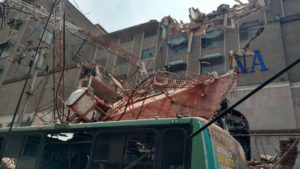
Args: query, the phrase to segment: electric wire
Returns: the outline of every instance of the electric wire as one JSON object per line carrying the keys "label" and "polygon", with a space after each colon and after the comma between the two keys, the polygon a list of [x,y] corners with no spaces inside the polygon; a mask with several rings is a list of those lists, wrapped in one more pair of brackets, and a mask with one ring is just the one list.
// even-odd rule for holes
{"label": "electric wire", "polygon": [[131,95],[129,97],[123,112],[122,111],[120,118],[119,116],[118,121],[121,120],[126,113],[126,111],[128,107],[130,104],[130,102],[134,95],[137,91],[140,86],[145,82],[151,78],[154,77],[154,74],[152,74],[147,77],[141,82],[137,85],[136,85],[135,89],[131,91]]}

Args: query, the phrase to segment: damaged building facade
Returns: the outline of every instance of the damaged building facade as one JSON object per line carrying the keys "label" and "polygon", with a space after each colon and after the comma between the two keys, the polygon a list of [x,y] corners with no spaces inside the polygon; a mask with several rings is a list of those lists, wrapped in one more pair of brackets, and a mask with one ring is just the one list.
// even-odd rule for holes
{"label": "damaged building facade", "polygon": [[[23,115],[17,118],[16,123],[23,125],[27,125],[40,118],[35,116],[35,112],[42,112],[60,106],[64,99],[70,95],[79,85],[79,81],[84,73],[82,66],[95,65],[96,56],[96,52],[103,50],[95,45],[88,38],[92,38],[108,33],[99,25],[94,25],[77,9],[68,1],[64,1],[64,9],[62,9],[62,5],[57,3],[52,11],[52,15],[42,38],[43,31],[52,8],[55,1],[17,1],[5,1],[1,5],[1,29],[0,33],[1,41],[0,71],[1,97],[1,123],[3,127],[7,126],[10,122],[26,79],[28,80],[24,96],[21,101],[18,113]],[[60,11],[65,11],[65,41],[63,35],[63,13]],[[37,50],[40,39],[41,44],[34,60],[33,58]],[[32,64],[32,70],[29,77],[28,72]],[[93,32],[89,37],[86,32]],[[66,46],[64,50],[62,46]]]}
{"label": "damaged building facade", "polygon": [[[56,27],[50,24],[44,37],[40,57],[34,63],[36,76],[32,75],[20,110],[31,117],[34,112],[46,110],[53,105],[53,98],[62,99],[55,96],[58,91],[68,97],[77,87],[83,72],[82,65],[99,64],[104,71],[109,72],[122,81],[133,78],[137,81],[141,80],[135,75],[138,70],[137,66],[132,63],[133,57],[119,57],[90,42],[87,34],[82,32],[78,27],[93,33],[96,37],[104,34],[110,41],[139,56],[149,74],[160,71],[171,71],[179,77],[188,79],[214,71],[224,73],[235,67],[239,70],[237,89],[230,95],[229,102],[234,103],[261,83],[298,58],[300,43],[298,36],[300,35],[300,2],[296,0],[252,0],[247,4],[240,4],[233,7],[226,5],[220,5],[213,13],[205,14],[194,8],[189,9],[191,22],[187,24],[182,24],[170,17],[166,17],[159,21],[154,20],[128,28],[107,34],[99,25],[95,25],[88,21],[76,8],[66,1],[67,21],[69,25],[66,35],[66,67],[60,63],[61,50],[53,51],[53,46],[59,44],[61,39],[54,35]],[[299,135],[300,127],[300,83],[299,66],[297,66],[245,102],[236,109],[247,119],[249,126],[250,140],[250,148],[246,149],[254,159],[259,159],[261,155],[274,155],[280,151],[281,143],[285,142],[292,136]],[[18,98],[22,88],[34,49],[42,32],[42,27],[45,23],[45,16],[41,16],[34,10],[17,5],[21,2],[30,4],[34,1],[21,1],[14,0],[18,3],[11,7],[10,13],[1,18],[7,27],[1,29],[0,36],[2,40],[0,47],[0,91],[1,123],[6,126],[14,112]],[[50,12],[51,4],[44,4],[38,1],[36,8]],[[61,72],[65,72],[64,77],[64,91],[59,91]],[[25,124],[27,120],[25,115],[20,121]],[[230,53],[243,54],[234,58]],[[243,139],[243,133],[237,133],[237,137]],[[24,12],[18,12],[12,8],[20,9]],[[235,128],[237,121],[230,127]],[[51,57],[55,55],[56,63]],[[86,69],[83,74],[91,72]],[[31,123],[34,119],[28,119]]]}
{"label": "damaged building facade", "polygon": [[[251,1],[246,7],[242,4],[231,8],[226,5],[222,5],[215,11],[206,15],[193,8],[190,9],[191,24],[176,24],[172,28],[163,26],[175,22],[172,18],[166,17],[160,22],[154,20],[138,25],[108,34],[108,36],[121,46],[138,54],[144,62],[149,73],[160,71],[170,71],[183,78],[190,78],[196,75],[203,75],[213,71],[224,73],[231,69],[231,64],[230,52],[252,51],[254,55],[236,58],[241,64],[236,66],[240,72],[236,91],[229,97],[229,102],[233,103],[241,98],[267,79],[298,58],[300,43],[298,36],[300,35],[300,2],[296,0],[267,0],[263,1]],[[263,155],[274,155],[278,153],[282,144],[292,136],[299,135],[300,124],[299,97],[300,90],[299,85],[299,66],[297,66],[282,76],[239,106],[237,110],[245,116],[249,124],[251,155],[252,159],[258,159]],[[126,61],[104,55],[102,65],[121,79],[125,79],[131,76],[130,65]],[[232,11],[237,12],[236,16],[231,15]],[[243,133],[238,136],[243,137]]]}

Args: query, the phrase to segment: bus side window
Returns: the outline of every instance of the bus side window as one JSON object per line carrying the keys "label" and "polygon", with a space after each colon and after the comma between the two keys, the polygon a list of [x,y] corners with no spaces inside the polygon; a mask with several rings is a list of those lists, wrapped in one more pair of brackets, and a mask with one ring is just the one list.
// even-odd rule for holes
{"label": "bus side window", "polygon": [[2,148],[6,151],[4,151],[3,157],[5,165],[9,165],[13,166],[17,169],[26,169],[30,168],[34,169],[38,160],[39,156],[40,145],[41,137],[40,135],[27,135],[29,136],[18,134],[14,134],[10,136],[6,146]]}
{"label": "bus side window", "polygon": [[17,162],[18,164],[19,157],[22,147],[22,146],[24,139],[24,135],[12,134],[9,138],[5,147],[3,147],[3,157],[1,163],[3,166],[3,168],[6,168],[10,166],[16,168]]}
{"label": "bus side window", "polygon": [[122,163],[123,158],[124,144],[125,136],[121,134],[103,134],[101,133],[97,135],[96,140],[96,146],[94,151],[93,154],[92,168],[95,169],[119,169]]}
{"label": "bus side window", "polygon": [[50,133],[46,134],[41,163],[40,162],[39,168],[42,169],[84,169],[87,167],[88,161],[90,157],[90,153],[92,141],[94,134],[91,132],[73,132],[71,133]]}
{"label": "bus side window", "polygon": [[153,169],[155,165],[155,160],[156,138],[157,138],[155,133],[151,132],[144,131],[143,133],[136,133],[132,132],[128,133],[99,133],[96,138],[96,143],[95,148],[92,155],[93,156],[92,165],[92,169],[122,169],[126,168],[135,169]]}
{"label": "bus side window", "polygon": [[31,136],[25,136],[21,154],[17,162],[16,167],[18,169],[27,169],[32,168],[32,169],[36,168],[37,161],[39,160],[39,155],[41,144],[41,135],[33,135]]}
{"label": "bus side window", "polygon": [[183,169],[187,167],[184,167],[185,160],[184,162],[185,156],[185,143],[186,133],[181,129],[168,129],[163,132],[162,141],[162,154],[161,165],[161,169]]}
{"label": "bus side window", "polygon": [[[4,137],[2,136],[0,136],[0,158],[2,158],[3,154],[3,149]],[[1,165],[1,161],[0,159],[0,163]]]}
{"label": "bus side window", "polygon": [[2,145],[4,141],[4,139],[1,135],[0,138],[0,156],[2,152]]}
{"label": "bus side window", "polygon": [[[156,149],[155,144],[156,146],[156,139],[155,134],[151,133],[142,133],[138,134],[131,134],[127,135],[125,151],[125,158],[124,162],[127,167],[131,165],[133,166],[130,168],[135,169],[141,169],[139,168],[148,169],[153,169],[154,167]],[[132,165],[132,164],[136,164],[134,165]]]}

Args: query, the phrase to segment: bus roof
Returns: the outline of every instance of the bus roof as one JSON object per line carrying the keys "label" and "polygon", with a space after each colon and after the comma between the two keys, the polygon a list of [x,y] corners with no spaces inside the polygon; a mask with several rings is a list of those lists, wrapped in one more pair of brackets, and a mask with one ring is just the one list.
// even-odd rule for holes
{"label": "bus roof", "polygon": [[[80,129],[106,128],[104,127],[118,127],[149,126],[155,126],[181,124],[190,124],[194,121],[197,121],[206,122],[207,120],[197,117],[181,117],[179,118],[156,118],[150,119],[128,120],[120,121],[98,122],[91,123],[71,124],[61,124],[49,125],[37,126],[19,127],[15,127],[11,130],[14,132],[28,132],[38,131],[59,130]],[[6,133],[8,130],[8,128],[0,128],[0,133]]]}

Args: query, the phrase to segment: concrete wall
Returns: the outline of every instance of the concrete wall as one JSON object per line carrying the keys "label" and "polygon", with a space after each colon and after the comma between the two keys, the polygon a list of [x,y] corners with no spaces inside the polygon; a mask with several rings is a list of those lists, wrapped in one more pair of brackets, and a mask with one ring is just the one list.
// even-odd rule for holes
{"label": "concrete wall", "polygon": [[[298,38],[300,35],[300,30],[299,32],[300,25],[300,21],[299,19],[294,21],[282,24],[283,43],[284,43],[286,58],[287,63],[290,64],[300,57],[300,39]],[[297,65],[297,66],[289,71],[289,80],[292,82],[296,82],[300,81],[300,75],[299,73],[300,65]]]}
{"label": "concrete wall", "polygon": [[283,3],[284,8],[285,16],[293,15],[295,14],[299,14],[300,5],[300,1],[296,0],[283,0],[284,4]]}
{"label": "concrete wall", "polygon": [[[258,50],[260,51],[262,55],[267,68],[268,68],[268,71],[262,72],[259,70],[259,66],[256,66],[256,69],[254,73],[249,73],[241,76],[238,81],[239,85],[243,86],[248,85],[259,84],[269,78],[280,70],[286,66],[286,64],[284,52],[284,48],[282,40],[281,28],[279,23],[274,23],[266,25],[264,31],[260,36],[255,39],[251,45],[250,50]],[[285,75],[275,80],[278,81],[286,81],[288,80],[287,75]],[[247,64],[248,62],[250,69],[252,65],[252,59],[250,56],[247,61]]]}
{"label": "concrete wall", "polygon": [[200,65],[199,58],[201,55],[201,37],[199,33],[195,33],[192,40],[191,52],[190,52],[187,57],[188,63],[187,61],[188,66],[187,69],[188,75],[193,74],[199,74],[200,69]]}
{"label": "concrete wall", "polygon": [[[238,106],[237,110],[241,112],[248,119],[250,130],[254,130],[291,129],[295,129],[297,125],[296,122],[294,107],[291,88],[290,84],[285,82],[281,82],[279,83],[274,83],[268,86],[248,99],[239,106]],[[257,86],[248,86],[246,87],[238,87],[235,93],[230,96],[230,102],[233,103],[240,99],[254,89]]]}

